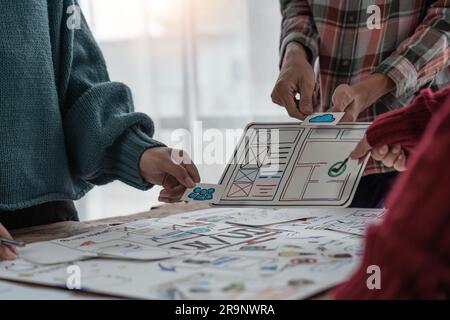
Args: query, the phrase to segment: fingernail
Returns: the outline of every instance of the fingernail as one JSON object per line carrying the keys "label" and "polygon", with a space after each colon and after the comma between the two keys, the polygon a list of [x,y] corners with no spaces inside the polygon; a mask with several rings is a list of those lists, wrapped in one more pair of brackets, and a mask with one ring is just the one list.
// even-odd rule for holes
{"label": "fingernail", "polygon": [[16,257],[18,255],[18,251],[16,247],[11,246],[10,249],[14,255],[15,253]]}
{"label": "fingernail", "polygon": [[384,154],[388,152],[388,147],[385,145],[380,148],[380,153]]}
{"label": "fingernail", "polygon": [[187,187],[191,188],[195,187],[195,184],[193,180],[191,179],[193,178],[188,177],[184,180],[185,182]]}
{"label": "fingernail", "polygon": [[6,259],[9,260],[15,260],[17,257],[18,256],[11,251],[8,251],[6,254]]}

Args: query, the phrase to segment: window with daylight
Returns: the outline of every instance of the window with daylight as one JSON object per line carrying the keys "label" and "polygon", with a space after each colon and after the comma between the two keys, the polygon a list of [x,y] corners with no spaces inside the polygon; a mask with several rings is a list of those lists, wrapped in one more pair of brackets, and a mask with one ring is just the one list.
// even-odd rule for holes
{"label": "window with daylight", "polygon": [[[88,22],[105,56],[112,80],[124,82],[132,89],[136,110],[150,115],[156,124],[156,138],[169,145],[186,148],[198,165],[204,183],[217,183],[243,128],[251,121],[289,121],[283,109],[271,103],[270,94],[278,73],[278,49],[281,17],[277,1],[265,0],[81,0],[80,4]],[[158,187],[144,193],[118,182],[92,190],[78,205],[81,219],[92,219],[144,211],[157,203]],[[207,162],[201,155],[211,143],[222,161]]]}

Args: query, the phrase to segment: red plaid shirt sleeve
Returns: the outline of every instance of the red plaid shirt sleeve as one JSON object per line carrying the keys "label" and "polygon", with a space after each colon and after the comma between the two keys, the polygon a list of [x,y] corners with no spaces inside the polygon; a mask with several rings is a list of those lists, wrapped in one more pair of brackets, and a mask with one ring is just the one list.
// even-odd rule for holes
{"label": "red plaid shirt sleeve", "polygon": [[[309,0],[280,0],[281,10],[283,16],[280,51],[282,60],[287,45],[293,41],[302,44],[308,52],[312,64],[318,58],[320,86],[320,104],[316,106],[316,111],[327,111],[332,105],[332,96],[337,86],[344,83],[351,85],[359,82],[374,73],[384,73],[396,83],[396,89],[383,97],[359,115],[358,121],[371,122],[383,113],[409,105],[420,90],[428,87],[435,91],[450,85],[449,48],[450,22],[450,0],[426,0],[404,1],[381,0],[373,1],[374,5],[367,1]],[[365,174],[380,173],[393,170],[371,160],[366,168]],[[369,22],[373,16],[372,8],[375,4],[379,10],[378,27],[369,29]]]}
{"label": "red plaid shirt sleeve", "polygon": [[319,52],[319,47],[318,43],[319,35],[314,25],[314,22],[312,18],[310,8],[307,0],[294,1],[288,0],[280,0],[281,11],[282,15],[282,32],[280,44],[280,66],[287,46],[291,42],[296,42],[302,45],[306,50],[308,52],[309,60],[312,64],[316,59]]}
{"label": "red plaid shirt sleeve", "polygon": [[394,95],[398,98],[410,95],[415,93],[424,85],[429,82],[447,65],[450,51],[449,48],[450,24],[450,0],[439,0],[432,4],[422,22],[416,29],[414,33],[400,44],[399,48],[395,51],[376,68],[376,72],[385,74],[395,82],[396,88]]}

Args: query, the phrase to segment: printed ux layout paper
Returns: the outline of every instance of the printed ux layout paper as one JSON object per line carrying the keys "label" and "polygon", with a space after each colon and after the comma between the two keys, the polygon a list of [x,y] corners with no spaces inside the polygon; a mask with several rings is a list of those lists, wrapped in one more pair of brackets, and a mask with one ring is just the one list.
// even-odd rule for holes
{"label": "printed ux layout paper", "polygon": [[357,144],[364,136],[368,123],[339,124],[327,127],[321,126],[312,127],[300,125],[295,123],[254,123],[247,127],[238,145],[230,162],[227,166],[220,181],[222,193],[215,205],[238,206],[311,207],[345,207],[350,205],[367,162],[368,156],[361,164],[354,160],[343,163]]}

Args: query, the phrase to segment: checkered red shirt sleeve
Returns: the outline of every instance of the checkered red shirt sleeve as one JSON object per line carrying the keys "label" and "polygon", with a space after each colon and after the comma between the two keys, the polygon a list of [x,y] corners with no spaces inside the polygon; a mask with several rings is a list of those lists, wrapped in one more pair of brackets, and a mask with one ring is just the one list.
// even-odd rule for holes
{"label": "checkered red shirt sleeve", "polygon": [[[332,96],[335,88],[341,84],[354,84],[376,72],[385,74],[395,82],[396,90],[384,96],[360,114],[358,121],[371,122],[381,114],[408,105],[421,90],[428,87],[435,91],[450,85],[449,48],[450,22],[450,0],[426,0],[404,1],[379,0],[375,2],[379,12],[378,21],[379,28],[369,28],[369,22],[374,15],[373,5],[366,1],[306,0],[280,0],[281,10],[283,16],[281,37],[280,54],[282,60],[287,45],[293,41],[302,44],[308,52],[312,63],[318,57],[320,85],[320,103],[317,107],[317,111],[327,111],[332,105]],[[381,173],[391,171],[380,163],[370,160],[364,174]]]}
{"label": "checkered red shirt sleeve", "polygon": [[[302,44],[308,52],[309,60],[312,64],[316,60],[319,51],[318,40],[319,36],[313,22],[308,1],[304,0],[297,1],[285,0],[280,1],[282,16],[282,33],[280,43],[280,57],[283,58],[287,45],[291,42],[296,42]],[[280,66],[282,61],[280,59]]]}
{"label": "checkered red shirt sleeve", "polygon": [[450,52],[449,48],[450,28],[450,0],[439,0],[432,4],[422,22],[411,36],[405,39],[395,51],[377,67],[376,71],[387,75],[395,82],[396,86],[395,97],[400,97],[407,96],[415,93],[424,85],[432,80],[442,69],[448,65],[448,60]]}

